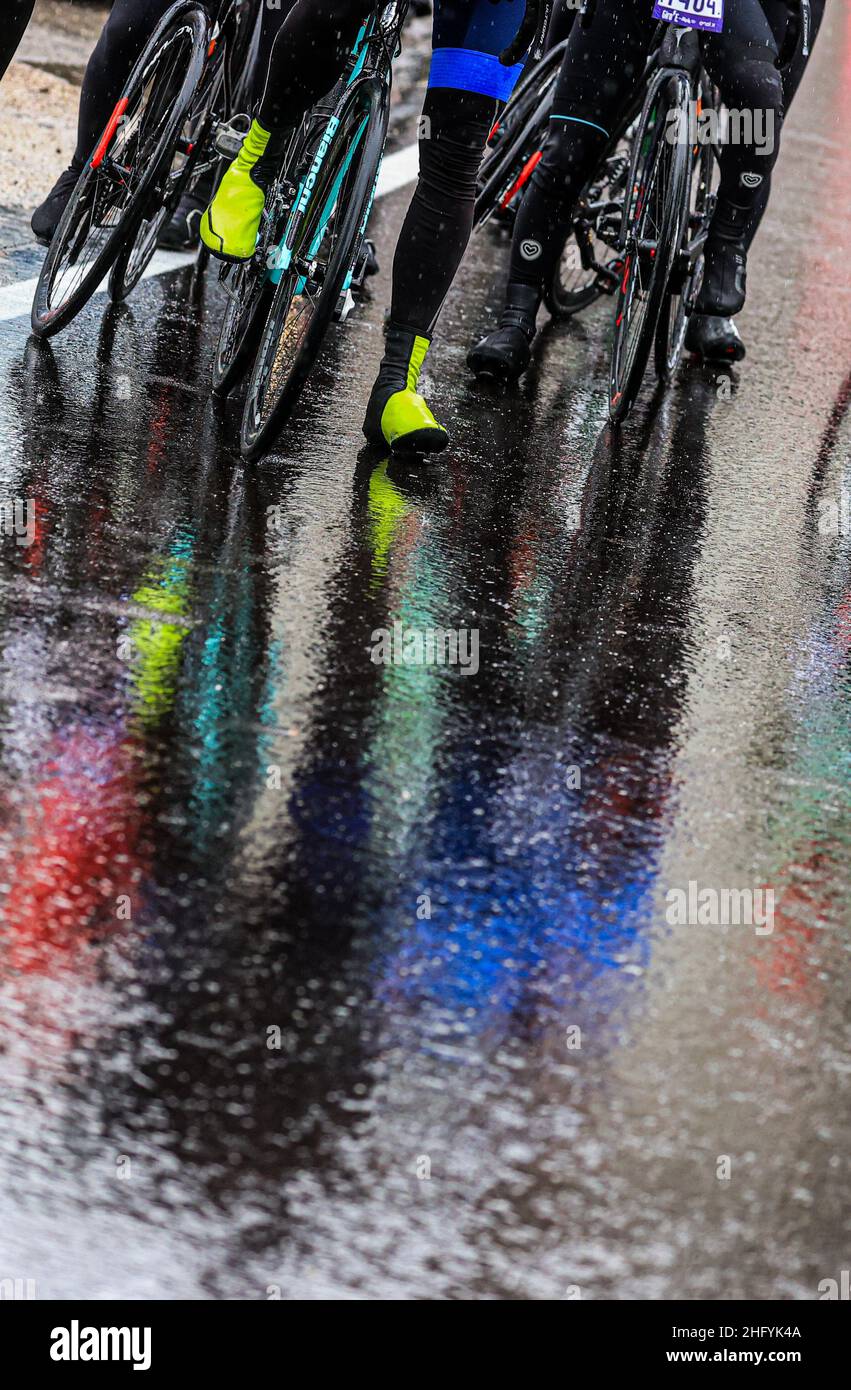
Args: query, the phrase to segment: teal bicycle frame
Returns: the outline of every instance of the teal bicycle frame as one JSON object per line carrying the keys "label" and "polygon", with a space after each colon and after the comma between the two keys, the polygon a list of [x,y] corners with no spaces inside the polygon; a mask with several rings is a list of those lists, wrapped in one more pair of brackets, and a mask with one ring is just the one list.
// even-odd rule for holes
{"label": "teal bicycle frame", "polygon": [[[350,98],[352,90],[360,84],[380,82],[389,90],[392,57],[399,51],[399,36],[408,5],[395,1],[376,11],[363,22],[350,54],[347,70],[337,93],[333,111],[326,123],[317,144],[308,170],[301,174],[284,231],[275,251],[269,253],[267,279],[276,286],[290,266],[300,224],[310,205],[312,190],[316,185],[340,124],[339,110]],[[351,164],[368,128],[370,115],[367,111],[352,137],[345,157],[326,195],[313,236],[305,254],[307,261],[316,256],[323,241],[342,186]],[[359,232],[353,260],[342,287],[344,293],[351,285],[357,254],[364,235],[374,199],[381,163],[379,159],[372,191]],[[301,293],[308,277],[302,276],[297,283],[296,293]]]}

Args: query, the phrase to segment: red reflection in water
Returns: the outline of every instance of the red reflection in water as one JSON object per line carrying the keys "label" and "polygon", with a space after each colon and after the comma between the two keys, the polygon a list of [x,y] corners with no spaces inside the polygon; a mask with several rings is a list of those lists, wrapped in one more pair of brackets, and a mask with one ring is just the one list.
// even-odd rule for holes
{"label": "red reflection in water", "polygon": [[10,837],[0,855],[0,872],[10,887],[4,902],[5,929],[2,962],[5,972],[49,975],[69,970],[91,975],[96,957],[88,948],[94,939],[119,926],[127,917],[126,905],[119,901],[125,895],[131,902],[143,868],[139,853],[141,818],[137,793],[134,745],[128,738],[79,726],[57,734],[17,834]]}

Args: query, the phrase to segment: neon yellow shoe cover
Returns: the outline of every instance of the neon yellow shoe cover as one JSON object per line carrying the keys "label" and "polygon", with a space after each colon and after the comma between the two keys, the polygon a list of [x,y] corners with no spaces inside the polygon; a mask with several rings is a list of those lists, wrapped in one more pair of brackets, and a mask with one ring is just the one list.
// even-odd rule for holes
{"label": "neon yellow shoe cover", "polygon": [[448,441],[447,430],[439,425],[423,397],[417,393],[407,389],[392,395],[382,413],[381,426],[384,438],[391,449],[409,448],[414,451],[443,449]]}
{"label": "neon yellow shoe cover", "polygon": [[[448,433],[436,420],[423,397],[416,390],[424,359],[429,346],[429,339],[415,335],[407,362],[406,383],[404,388],[391,393],[386,399],[380,414],[380,432],[385,442],[395,451],[408,450],[412,452],[429,452],[443,449],[448,442]],[[380,390],[380,375],[375,390]]]}
{"label": "neon yellow shoe cover", "polygon": [[266,149],[271,135],[253,120],[237,157],[227,169],[211,204],[202,217],[200,229],[201,240],[212,254],[222,259],[241,261],[250,259],[254,252],[266,193],[251,179],[251,172]]}

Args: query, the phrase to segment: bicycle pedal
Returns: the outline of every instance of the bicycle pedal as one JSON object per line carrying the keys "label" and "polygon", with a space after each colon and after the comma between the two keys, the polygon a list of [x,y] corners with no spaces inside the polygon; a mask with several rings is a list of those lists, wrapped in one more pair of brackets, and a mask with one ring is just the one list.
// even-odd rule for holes
{"label": "bicycle pedal", "polygon": [[355,260],[354,266],[349,283],[354,291],[359,292],[363,290],[366,279],[378,273],[379,269],[375,245],[371,240],[365,239]]}
{"label": "bicycle pedal", "polygon": [[243,141],[250,128],[250,118],[243,114],[238,114],[226,122],[220,122],[216,129],[213,144],[218,155],[231,161],[236,158],[242,147]]}
{"label": "bicycle pedal", "polygon": [[333,316],[336,323],[345,323],[350,314],[356,306],[356,302],[350,285],[340,293]]}
{"label": "bicycle pedal", "polygon": [[627,172],[630,162],[628,156],[616,154],[608,158],[605,163],[608,179],[610,183],[620,178]]}
{"label": "bicycle pedal", "polygon": [[603,293],[613,295],[620,285],[623,272],[623,262],[618,258],[603,265],[595,262],[596,276],[596,287]]}
{"label": "bicycle pedal", "polygon": [[597,235],[604,240],[618,241],[621,235],[623,222],[622,211],[606,211],[600,216],[597,226]]}

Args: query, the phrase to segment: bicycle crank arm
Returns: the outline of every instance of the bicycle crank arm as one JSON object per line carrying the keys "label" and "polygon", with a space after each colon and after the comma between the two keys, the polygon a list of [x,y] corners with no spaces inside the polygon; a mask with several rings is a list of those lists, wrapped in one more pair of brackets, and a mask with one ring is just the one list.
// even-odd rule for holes
{"label": "bicycle crank arm", "polygon": [[596,272],[596,284],[603,293],[612,294],[616,292],[620,284],[623,270],[623,262],[618,260],[609,265],[605,265],[593,260],[590,268]]}
{"label": "bicycle crank arm", "polygon": [[708,236],[708,228],[704,228],[700,233],[689,241],[680,251],[678,259],[686,268],[690,268],[703,252]]}

